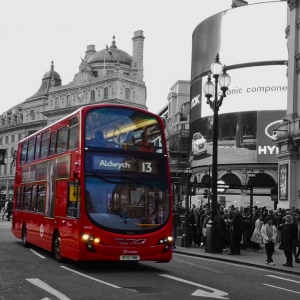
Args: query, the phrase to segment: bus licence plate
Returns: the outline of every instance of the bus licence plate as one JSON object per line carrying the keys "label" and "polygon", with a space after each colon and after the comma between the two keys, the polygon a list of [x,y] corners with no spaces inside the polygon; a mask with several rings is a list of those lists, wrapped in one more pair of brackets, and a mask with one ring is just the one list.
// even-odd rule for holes
{"label": "bus licence plate", "polygon": [[138,255],[121,255],[120,258],[120,260],[130,261],[135,260],[133,261],[140,260],[140,256]]}

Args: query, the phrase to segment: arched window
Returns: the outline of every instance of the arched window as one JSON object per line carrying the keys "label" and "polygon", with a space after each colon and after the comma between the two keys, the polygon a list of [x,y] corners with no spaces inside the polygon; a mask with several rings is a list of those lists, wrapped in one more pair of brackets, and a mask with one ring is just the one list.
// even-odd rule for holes
{"label": "arched window", "polygon": [[105,87],[104,90],[104,99],[108,99],[108,87]]}
{"label": "arched window", "polygon": [[225,174],[221,179],[225,181],[226,184],[239,185],[241,185],[241,181],[238,176],[237,176],[234,174]]}
{"label": "arched window", "polygon": [[90,94],[90,100],[91,102],[95,102],[95,92],[93,89]]}
{"label": "arched window", "polygon": [[125,98],[126,100],[130,100],[130,88],[126,88],[125,91]]}

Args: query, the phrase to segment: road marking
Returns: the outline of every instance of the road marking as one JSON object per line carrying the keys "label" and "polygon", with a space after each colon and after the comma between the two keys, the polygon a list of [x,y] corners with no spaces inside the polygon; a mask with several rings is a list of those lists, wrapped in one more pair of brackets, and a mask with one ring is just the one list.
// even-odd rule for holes
{"label": "road marking", "polygon": [[285,276],[294,277],[299,275],[292,274],[289,274],[282,272],[278,270],[270,270],[271,268],[270,269],[266,268],[253,267],[248,265],[243,265],[239,263],[228,262],[219,260],[206,258],[202,257],[199,257],[191,255],[187,255],[179,253],[174,253],[173,251],[173,255],[186,257],[195,259],[208,261],[213,262],[218,264],[222,264],[231,265],[236,267],[247,268],[251,269],[256,270],[262,271],[270,273],[270,272],[278,274],[281,274]]}
{"label": "road marking", "polygon": [[184,263],[195,267],[203,269],[214,272],[219,274],[223,274],[227,272],[225,272],[213,269],[208,267],[202,266],[198,264],[191,263],[184,260],[176,259],[178,258],[173,258],[173,260],[177,260],[176,261]]}
{"label": "road marking", "polygon": [[[61,300],[71,300],[71,299],[61,293],[50,286],[39,279],[37,278],[34,278],[30,279],[25,279],[40,288],[46,291],[55,296]],[[47,297],[46,299],[48,299]]]}
{"label": "road marking", "polygon": [[266,275],[266,276],[275,278],[284,280],[297,283],[300,283],[299,281],[289,279],[276,276],[272,275]]}
{"label": "road marking", "polygon": [[73,272],[77,274],[93,280],[107,285],[115,288],[121,288],[121,287],[111,284],[107,282],[102,281],[93,277],[87,275],[71,269],[64,266],[61,266],[61,268],[63,268],[69,271]]}
{"label": "road marking", "polygon": [[264,285],[275,288],[287,291],[295,293],[300,294],[300,292],[295,291],[283,288],[271,285],[263,283]]}
{"label": "road marking", "polygon": [[224,299],[228,299],[230,298],[225,298],[225,296],[228,296],[228,293],[222,291],[206,286],[196,283],[179,278],[165,274],[157,274],[160,276],[185,283],[199,287],[200,287],[213,292],[208,292],[200,289],[196,290],[193,294],[190,295],[195,296],[200,296],[213,298]]}
{"label": "road marking", "polygon": [[29,250],[34,253],[36,255],[44,259],[45,259],[45,257],[41,255],[32,249]]}

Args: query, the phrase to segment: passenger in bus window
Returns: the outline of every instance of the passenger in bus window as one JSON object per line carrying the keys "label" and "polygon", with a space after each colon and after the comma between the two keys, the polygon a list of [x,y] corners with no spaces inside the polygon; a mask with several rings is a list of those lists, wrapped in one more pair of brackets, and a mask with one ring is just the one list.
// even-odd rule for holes
{"label": "passenger in bus window", "polygon": [[98,147],[105,147],[106,142],[103,135],[102,131],[99,130],[95,132],[95,136],[93,142],[93,146]]}
{"label": "passenger in bus window", "polygon": [[134,136],[132,131],[131,131],[129,132],[128,132],[124,141],[123,140],[123,145],[124,149],[130,150],[130,148],[131,150],[134,144]]}
{"label": "passenger in bus window", "polygon": [[141,151],[148,152],[155,152],[155,148],[154,148],[153,144],[148,142],[147,139],[145,132],[142,132],[141,135],[141,141],[140,141],[135,144],[139,146],[139,150]]}

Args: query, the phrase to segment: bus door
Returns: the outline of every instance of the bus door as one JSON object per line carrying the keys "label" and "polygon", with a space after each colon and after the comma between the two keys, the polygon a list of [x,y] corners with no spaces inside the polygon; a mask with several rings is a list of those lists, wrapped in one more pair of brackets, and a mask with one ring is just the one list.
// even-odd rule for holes
{"label": "bus door", "polygon": [[61,181],[57,181],[56,207],[56,219],[59,224],[58,228],[60,233],[62,245],[68,247],[73,248],[77,248],[78,236],[78,231],[79,203],[79,196],[80,198],[79,190],[79,186],[78,181],[59,180]]}

